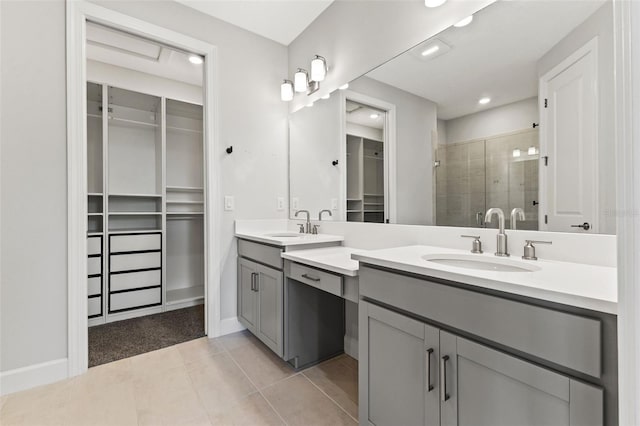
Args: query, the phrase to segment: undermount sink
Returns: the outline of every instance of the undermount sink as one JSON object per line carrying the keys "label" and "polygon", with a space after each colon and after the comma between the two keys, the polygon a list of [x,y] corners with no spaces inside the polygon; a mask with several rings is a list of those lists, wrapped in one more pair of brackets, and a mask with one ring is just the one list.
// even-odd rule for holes
{"label": "undermount sink", "polygon": [[522,262],[503,258],[489,258],[485,256],[457,254],[434,254],[422,256],[425,261],[431,262],[442,265],[466,269],[500,272],[534,272],[540,270],[538,266],[526,264]]}
{"label": "undermount sink", "polygon": [[291,238],[303,236],[304,234],[289,232],[281,232],[283,233],[278,233],[266,234],[265,236],[269,237],[280,238]]}

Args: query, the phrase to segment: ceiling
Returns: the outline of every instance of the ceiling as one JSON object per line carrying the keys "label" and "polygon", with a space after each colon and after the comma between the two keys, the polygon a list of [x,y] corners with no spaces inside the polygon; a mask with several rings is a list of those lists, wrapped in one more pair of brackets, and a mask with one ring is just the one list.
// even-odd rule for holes
{"label": "ceiling", "polygon": [[[384,116],[385,112],[371,107],[347,100],[346,103],[346,121],[352,123],[377,129],[383,129],[384,125]],[[376,117],[372,117],[372,113],[378,116]]]}
{"label": "ceiling", "polygon": [[93,60],[166,78],[191,84],[201,86],[203,77],[203,66],[193,64],[189,62],[187,53],[173,49],[159,43],[125,33],[117,30],[92,23],[87,23],[87,58]]}
{"label": "ceiling", "polygon": [[[514,0],[497,2],[475,14],[473,22],[468,26],[460,28],[451,27],[440,34],[370,72],[367,76],[430,100],[438,104],[438,118],[446,120],[536,96],[538,92],[537,62],[549,50],[576,27],[604,4],[604,0],[583,1],[565,0],[543,1]],[[451,48],[447,52],[433,56],[430,60],[424,60],[419,53],[430,47],[435,40]],[[491,102],[483,107],[477,103],[481,97],[491,97]]]}
{"label": "ceiling", "polygon": [[287,46],[335,0],[175,0],[178,2],[197,10]]}

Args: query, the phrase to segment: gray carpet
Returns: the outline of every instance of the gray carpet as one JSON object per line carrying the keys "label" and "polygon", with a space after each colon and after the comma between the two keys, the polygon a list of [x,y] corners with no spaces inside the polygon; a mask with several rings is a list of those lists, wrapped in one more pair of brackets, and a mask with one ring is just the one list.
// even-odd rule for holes
{"label": "gray carpet", "polygon": [[89,350],[89,367],[95,366],[170,346],[204,336],[204,304],[182,309],[90,327],[88,331]]}

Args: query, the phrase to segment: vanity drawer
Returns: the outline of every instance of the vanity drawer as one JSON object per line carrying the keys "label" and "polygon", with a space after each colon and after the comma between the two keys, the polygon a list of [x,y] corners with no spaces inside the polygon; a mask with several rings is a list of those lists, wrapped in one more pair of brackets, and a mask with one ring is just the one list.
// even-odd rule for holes
{"label": "vanity drawer", "polygon": [[88,237],[87,240],[87,253],[89,256],[94,255],[98,255],[102,254],[102,237],[98,236],[94,236],[96,237]]}
{"label": "vanity drawer", "polygon": [[602,374],[602,324],[600,320],[573,314],[453,286],[367,267],[361,264],[359,275],[360,295],[365,298],[378,301],[461,331],[466,332],[547,361],[599,378]]}
{"label": "vanity drawer", "polygon": [[279,269],[283,269],[283,259],[280,257],[283,251],[281,248],[239,239],[238,242],[238,252],[241,257],[251,259],[263,264]]}
{"label": "vanity drawer", "polygon": [[160,250],[161,248],[161,234],[139,234],[135,235],[110,235],[110,253],[139,251]]}
{"label": "vanity drawer", "polygon": [[103,277],[100,276],[96,277],[88,278],[87,287],[88,296],[96,295],[101,294],[102,280],[102,278]]}
{"label": "vanity drawer", "polygon": [[109,288],[111,292],[146,287],[161,285],[161,270],[157,268],[157,270],[111,274],[110,277]]}
{"label": "vanity drawer", "polygon": [[110,296],[110,301],[109,312],[116,312],[121,310],[125,310],[145,307],[153,305],[157,305],[161,303],[161,287],[156,288],[112,294]]}
{"label": "vanity drawer", "polygon": [[289,277],[295,280],[335,295],[341,297],[343,296],[342,276],[335,275],[313,268],[295,263],[289,262],[290,268]]}
{"label": "vanity drawer", "polygon": [[90,317],[102,315],[101,314],[102,297],[94,297],[92,298],[88,298],[88,306],[87,304],[88,312],[88,316]]}
{"label": "vanity drawer", "polygon": [[87,273],[89,276],[94,275],[101,274],[102,272],[102,267],[101,269],[102,262],[102,258],[100,257],[91,257],[87,259]]}
{"label": "vanity drawer", "polygon": [[149,253],[138,253],[118,255],[110,255],[110,272],[157,268],[161,268],[161,252],[151,252]]}

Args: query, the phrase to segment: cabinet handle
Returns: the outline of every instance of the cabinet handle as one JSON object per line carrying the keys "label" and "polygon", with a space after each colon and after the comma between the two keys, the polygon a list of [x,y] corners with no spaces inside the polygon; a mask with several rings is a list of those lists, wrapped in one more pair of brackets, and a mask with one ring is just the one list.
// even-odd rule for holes
{"label": "cabinet handle", "polygon": [[318,282],[322,279],[314,277],[313,277],[305,273],[301,275],[302,277],[310,280],[316,282]]}
{"label": "cabinet handle", "polygon": [[441,388],[441,397],[442,401],[446,401],[450,399],[450,396],[447,391],[447,372],[446,367],[448,359],[449,361],[449,357],[450,356],[446,355],[442,357],[441,362],[442,379]]}
{"label": "cabinet handle", "polygon": [[427,348],[427,388],[428,392],[431,392],[434,388],[431,381],[431,358],[434,351],[433,348],[429,348],[428,350]]}
{"label": "cabinet handle", "polygon": [[257,291],[257,278],[258,274],[256,273],[252,273],[251,276],[251,290],[253,291]]}
{"label": "cabinet handle", "polygon": [[260,277],[259,273],[255,273],[255,291],[258,292],[259,290],[259,277]]}

